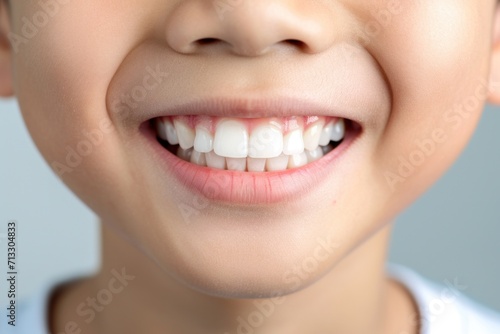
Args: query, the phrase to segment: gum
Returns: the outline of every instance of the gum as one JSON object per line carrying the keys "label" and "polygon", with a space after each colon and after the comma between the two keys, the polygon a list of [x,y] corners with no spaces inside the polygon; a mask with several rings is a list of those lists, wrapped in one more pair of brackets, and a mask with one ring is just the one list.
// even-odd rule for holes
{"label": "gum", "polygon": [[294,116],[288,117],[256,118],[238,118],[218,117],[193,115],[194,116],[170,116],[162,117],[163,120],[167,120],[174,124],[174,120],[180,121],[189,126],[194,131],[197,126],[201,126],[208,130],[214,136],[218,124],[224,120],[236,120],[246,125],[248,133],[252,133],[254,129],[262,125],[271,124],[281,129],[281,130],[285,136],[289,132],[299,128],[305,131],[313,124],[323,121],[325,126],[326,124],[333,120],[335,122],[340,119],[338,117],[324,116]]}

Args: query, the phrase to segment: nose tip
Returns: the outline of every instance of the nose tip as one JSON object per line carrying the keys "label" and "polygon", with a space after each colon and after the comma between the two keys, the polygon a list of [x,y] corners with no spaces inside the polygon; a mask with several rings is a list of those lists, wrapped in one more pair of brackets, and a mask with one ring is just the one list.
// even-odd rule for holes
{"label": "nose tip", "polygon": [[240,56],[258,56],[268,53],[272,48],[281,47],[293,47],[305,53],[318,53],[328,48],[333,42],[334,36],[331,15],[327,15],[324,7],[319,1],[277,0],[217,0],[213,1],[197,0],[187,0],[176,7],[169,17],[166,29],[166,41],[172,49],[180,53],[189,54],[200,53],[210,47],[222,48]]}

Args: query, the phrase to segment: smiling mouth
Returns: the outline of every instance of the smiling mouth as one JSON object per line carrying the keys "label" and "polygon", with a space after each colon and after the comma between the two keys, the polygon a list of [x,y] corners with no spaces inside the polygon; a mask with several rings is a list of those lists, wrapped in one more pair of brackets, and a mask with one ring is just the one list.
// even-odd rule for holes
{"label": "smiling mouth", "polygon": [[202,167],[208,167],[213,169],[246,172],[275,172],[299,168],[319,160],[342,144],[348,132],[359,132],[360,126],[355,122],[344,118],[324,116],[302,116],[259,118],[241,118],[202,116],[166,116],[150,120],[156,131],[156,138],[161,145],[174,155],[183,160]]}

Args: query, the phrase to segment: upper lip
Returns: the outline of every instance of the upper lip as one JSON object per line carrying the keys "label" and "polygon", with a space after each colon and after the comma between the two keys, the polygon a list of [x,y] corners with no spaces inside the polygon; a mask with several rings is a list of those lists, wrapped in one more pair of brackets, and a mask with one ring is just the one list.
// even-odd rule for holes
{"label": "upper lip", "polygon": [[326,116],[339,117],[351,120],[361,124],[362,115],[350,112],[349,110],[339,110],[318,102],[296,97],[276,97],[270,98],[252,97],[236,97],[200,97],[179,103],[171,102],[165,105],[156,104],[152,101],[147,101],[155,105],[150,105],[132,112],[128,117],[135,119],[140,123],[159,117],[165,116],[198,115],[222,117],[249,118],[283,117],[292,116]]}

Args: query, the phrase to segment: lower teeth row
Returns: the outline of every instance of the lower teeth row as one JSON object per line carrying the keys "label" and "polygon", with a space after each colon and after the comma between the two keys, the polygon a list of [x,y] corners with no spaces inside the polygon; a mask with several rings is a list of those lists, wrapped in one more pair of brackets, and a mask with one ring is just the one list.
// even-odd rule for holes
{"label": "lower teeth row", "polygon": [[195,164],[201,166],[224,170],[256,172],[275,171],[281,171],[289,169],[301,167],[307,164],[315,161],[321,158],[341,143],[339,142],[332,142],[325,146],[319,146],[313,151],[306,150],[302,153],[293,155],[283,155],[273,158],[228,158],[217,155],[214,151],[207,153],[201,153],[191,148],[186,150],[177,145],[171,145],[163,141],[162,144],[178,157],[184,160]]}

